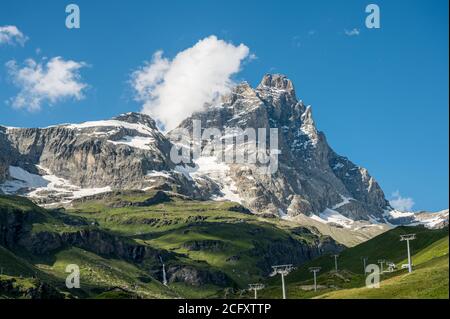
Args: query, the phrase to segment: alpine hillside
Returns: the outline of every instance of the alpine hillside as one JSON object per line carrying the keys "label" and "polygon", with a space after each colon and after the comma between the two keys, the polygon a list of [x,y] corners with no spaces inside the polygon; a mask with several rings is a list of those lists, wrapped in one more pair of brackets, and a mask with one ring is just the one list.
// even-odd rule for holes
{"label": "alpine hillside", "polygon": [[[0,126],[0,193],[24,195],[43,206],[68,204],[76,198],[118,190],[163,190],[183,195],[196,200],[227,200],[239,203],[255,214],[292,219],[305,217],[326,224],[352,229],[382,224],[387,225],[419,223],[442,227],[448,223],[448,211],[419,217],[413,213],[396,211],[391,207],[379,185],[366,169],[355,164],[346,157],[336,154],[328,144],[324,133],[317,130],[312,114],[312,108],[297,98],[293,83],[286,76],[267,74],[255,90],[246,82],[236,86],[218,102],[205,106],[204,111],[196,113],[182,122],[179,127],[165,134],[159,130],[154,120],[145,114],[127,113],[109,120],[59,125],[43,128],[17,128]],[[214,146],[208,141],[202,141],[200,157],[181,163],[174,163],[170,157],[173,146],[184,148],[197,143],[190,134],[183,139],[185,144],[180,143],[179,136],[193,130],[193,120],[200,121],[202,130],[214,129],[221,134],[220,139],[234,139],[234,150],[250,153],[255,151],[242,134],[246,129],[277,128],[277,170],[270,174],[261,174],[258,170],[260,163],[227,163],[220,158],[222,154],[212,156],[204,151]],[[270,152],[270,142],[265,149]]]}

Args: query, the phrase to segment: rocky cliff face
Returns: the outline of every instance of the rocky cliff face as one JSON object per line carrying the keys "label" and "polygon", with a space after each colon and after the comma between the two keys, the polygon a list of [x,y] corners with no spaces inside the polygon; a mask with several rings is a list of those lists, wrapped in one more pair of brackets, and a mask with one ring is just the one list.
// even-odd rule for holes
{"label": "rocky cliff face", "polygon": [[[167,160],[168,142],[156,128],[154,122],[149,118],[133,114],[127,116],[121,116],[108,121],[89,122],[78,125],[65,125],[39,129],[9,129],[7,133],[11,146],[20,153],[18,158],[14,158],[10,161],[13,166],[19,166],[34,174],[39,174],[38,168],[34,168],[29,164],[37,164],[47,171],[52,172],[76,185],[84,187],[98,187],[111,186],[120,188],[131,187],[141,188],[145,186],[147,172],[153,170],[161,171],[169,169],[169,164]],[[130,147],[134,142],[137,144],[142,143],[143,147]]]}
{"label": "rocky cliff face", "polygon": [[[205,177],[212,178],[225,196],[237,199],[255,212],[264,212],[280,215],[319,214],[328,209],[337,211],[353,219],[366,219],[370,216],[381,217],[388,204],[380,187],[367,170],[354,164],[346,158],[338,155],[330,148],[323,133],[318,131],[313,120],[311,107],[298,100],[292,82],[282,75],[266,75],[255,90],[246,83],[237,86],[228,96],[224,97],[221,104],[207,108],[204,112],[198,113],[187,119],[176,129],[168,134],[173,140],[178,139],[182,131],[193,131],[193,120],[201,121],[202,129],[216,128],[221,132],[226,132],[231,128],[239,128],[243,130],[250,128],[278,128],[278,141],[279,157],[278,170],[273,174],[259,174],[257,170],[260,164],[230,164],[224,169],[225,173],[214,176],[214,170],[209,171],[202,168],[203,158],[195,160],[197,174],[191,174],[199,180]],[[245,149],[247,140],[243,139],[236,147],[237,150]],[[203,142],[203,149],[210,147],[209,142]],[[233,135],[238,138],[239,132]],[[221,138],[226,138],[224,133]]]}
{"label": "rocky cliff face", "polygon": [[133,189],[160,188],[187,194],[194,197],[203,197],[202,192],[181,174],[170,173],[175,166],[169,159],[171,144],[156,127],[155,123],[150,117],[135,113],[129,113],[109,120],[31,129],[2,128],[3,132],[0,136],[1,151],[0,180],[5,180],[8,174],[11,180],[0,187],[4,193],[21,193],[29,195],[40,202],[62,201],[116,189]]}
{"label": "rocky cliff face", "polygon": [[[0,183],[2,183],[7,179],[9,166],[8,157],[10,157],[9,153],[10,149],[10,145],[7,139],[6,132],[6,128],[0,126]],[[0,189],[0,195],[2,192],[0,187]]]}
{"label": "rocky cliff face", "polygon": [[254,242],[255,247],[251,252],[256,256],[260,256],[261,259],[257,266],[264,271],[265,275],[269,275],[273,270],[272,266],[276,264],[291,264],[298,265],[323,255],[340,253],[344,248],[342,245],[336,245],[336,242],[330,238],[326,238],[322,240],[316,240],[312,245],[301,245],[292,238],[287,239],[289,240],[274,240],[270,245],[266,246],[261,245],[260,243]]}

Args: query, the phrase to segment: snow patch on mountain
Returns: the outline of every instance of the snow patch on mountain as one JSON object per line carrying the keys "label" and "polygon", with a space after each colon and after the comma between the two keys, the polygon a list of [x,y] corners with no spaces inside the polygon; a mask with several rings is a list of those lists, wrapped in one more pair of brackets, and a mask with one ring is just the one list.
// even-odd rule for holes
{"label": "snow patch on mountain", "polygon": [[350,203],[351,200],[355,200],[351,197],[349,197],[343,196],[341,193],[340,195],[342,199],[342,202],[339,203],[333,206],[332,209],[335,210]]}
{"label": "snow patch on mountain", "polygon": [[11,177],[24,184],[29,185],[29,187],[37,188],[40,187],[44,187],[49,183],[44,178],[38,175],[32,174],[19,167],[13,166],[9,166],[9,173]]}
{"label": "snow patch on mountain", "polygon": [[309,138],[310,141],[313,146],[317,144],[318,140],[318,135],[312,115],[311,106],[307,106],[307,107],[305,111],[301,116],[302,124],[300,128],[300,131]]}
{"label": "snow patch on mountain", "polygon": [[403,225],[408,226],[413,226],[422,225],[430,229],[442,228],[448,225],[449,215],[449,209],[438,212],[405,212],[394,209],[386,209],[383,215],[383,222],[389,224],[393,226]]}
{"label": "snow patch on mountain", "polygon": [[435,229],[442,228],[448,225],[449,219],[449,209],[434,213],[430,212],[404,212],[397,210],[386,210],[382,218],[378,218],[372,215],[368,216],[368,221],[353,220],[344,216],[334,209],[337,209],[354,199],[341,196],[343,197],[343,201],[339,204],[335,205],[333,209],[328,208],[318,215],[314,214],[308,217],[321,223],[338,225],[347,229],[358,230],[370,227],[382,227],[387,225],[392,228],[399,226],[417,226],[421,225],[430,229]]}
{"label": "snow patch on mountain", "polygon": [[426,227],[431,229],[442,228],[446,226],[448,226],[449,220],[449,210],[447,209],[448,210],[444,210],[437,212],[431,213],[433,212],[420,212],[415,214],[414,219],[414,224],[424,225]]}
{"label": "snow patch on mountain", "polygon": [[230,170],[229,165],[219,160],[213,156],[202,156],[193,160],[195,167],[179,165],[175,167],[175,170],[183,174],[194,181],[207,177],[212,180],[218,185],[219,185],[222,196],[213,195],[211,198],[218,201],[223,200],[227,200],[239,203],[242,203],[242,199],[239,195],[237,186],[229,174]]}
{"label": "snow patch on mountain", "polygon": [[13,166],[9,166],[9,174],[12,179],[0,185],[0,189],[6,194],[17,194],[19,191],[32,198],[43,198],[49,195],[61,197],[62,201],[60,202],[67,202],[74,199],[111,191],[111,187],[93,188],[83,188],[73,185],[68,181],[52,174],[44,168],[36,164],[37,168],[47,173],[41,176],[36,174],[33,174],[19,167]]}
{"label": "snow patch on mountain", "polygon": [[348,229],[351,229],[353,224],[354,224],[354,221],[344,216],[338,212],[332,209],[328,208],[326,208],[323,212],[319,214],[319,216],[315,215],[309,216],[313,219],[320,222],[328,224],[336,224]]}
{"label": "snow patch on mountain", "polygon": [[151,135],[155,132],[153,129],[143,124],[139,123],[132,123],[116,120],[102,120],[100,121],[90,121],[78,124],[70,124],[62,125],[62,127],[71,129],[80,130],[88,128],[113,127],[122,128],[133,130],[145,135]]}
{"label": "snow patch on mountain", "polygon": [[287,220],[291,220],[292,218],[292,217],[288,215],[285,211],[280,208],[278,210],[278,214],[281,219]]}
{"label": "snow patch on mountain", "polygon": [[116,145],[120,144],[127,145],[131,147],[137,148],[145,150],[151,150],[150,146],[148,145],[154,142],[154,139],[150,137],[134,136],[125,136],[120,140],[116,141],[110,140],[107,141]]}
{"label": "snow patch on mountain", "polygon": [[165,171],[158,171],[152,170],[148,172],[147,172],[146,176],[153,177],[160,177],[168,179],[171,179],[172,177],[169,172]]}
{"label": "snow patch on mountain", "polygon": [[408,218],[414,216],[414,213],[412,212],[404,212],[397,210],[393,209],[395,210],[386,210],[383,216],[389,219]]}

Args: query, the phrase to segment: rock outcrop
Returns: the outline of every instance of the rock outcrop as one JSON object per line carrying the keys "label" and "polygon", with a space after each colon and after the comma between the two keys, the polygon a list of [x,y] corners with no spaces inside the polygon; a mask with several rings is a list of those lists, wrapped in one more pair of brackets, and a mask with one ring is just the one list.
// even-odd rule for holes
{"label": "rock outcrop", "polygon": [[[224,169],[225,173],[215,176],[207,172],[203,174],[192,174],[200,180],[207,177],[214,181],[225,196],[232,191],[230,198],[237,198],[245,206],[257,213],[269,213],[277,215],[318,214],[331,207],[349,218],[368,220],[370,215],[381,218],[384,211],[389,205],[381,189],[374,178],[370,176],[367,170],[356,165],[346,158],[338,155],[329,146],[323,133],[317,130],[312,115],[312,108],[297,100],[293,83],[283,75],[265,75],[257,89],[251,88],[246,82],[238,86],[217,105],[212,106],[183,121],[180,126],[168,134],[175,143],[185,131],[192,132],[194,120],[201,123],[202,133],[207,129],[216,129],[223,134],[222,139],[232,136],[237,139],[241,138],[241,143],[237,142],[236,150],[242,150],[249,146],[246,139],[238,135],[247,129],[274,128],[278,128],[278,169],[272,174],[260,174],[257,169],[262,165],[242,163],[231,163]],[[194,171],[203,172],[202,159],[192,159],[196,166]],[[208,142],[203,141],[203,150],[214,147]],[[237,128],[242,129],[234,134],[229,128]],[[265,149],[269,152],[270,146],[268,141]]]}
{"label": "rock outcrop", "polygon": [[69,124],[43,128],[18,129],[1,127],[0,140],[0,182],[9,177],[9,181],[0,186],[5,194],[23,194],[31,196],[39,203],[60,202],[93,194],[112,190],[153,188],[173,191],[197,198],[208,197],[202,191],[182,174],[173,172],[174,164],[170,161],[169,154],[172,144],[156,127],[155,122],[148,116],[136,113],[128,113],[106,121],[99,121],[76,124]]}

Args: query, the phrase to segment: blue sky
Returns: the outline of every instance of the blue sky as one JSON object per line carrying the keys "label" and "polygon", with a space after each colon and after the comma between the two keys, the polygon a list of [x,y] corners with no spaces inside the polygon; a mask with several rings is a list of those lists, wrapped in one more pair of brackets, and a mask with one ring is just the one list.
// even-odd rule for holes
{"label": "blue sky", "polygon": [[[179,52],[193,46],[199,40],[212,35],[236,45],[244,43],[257,58],[245,61],[240,72],[233,77],[237,81],[245,80],[256,86],[265,72],[284,73],[293,80],[299,98],[312,105],[314,117],[319,129],[326,133],[329,143],[336,151],[369,170],[382,186],[388,198],[397,190],[404,198],[413,198],[415,210],[440,210],[448,207],[449,176],[448,105],[448,0],[374,1],[345,0],[313,1],[99,1],[71,1],[79,5],[81,12],[81,28],[69,30],[65,26],[67,1],[45,1],[1,0],[0,5],[0,26],[14,25],[29,39],[23,44],[0,44],[0,124],[12,126],[45,126],[53,124],[108,118],[124,112],[141,110],[142,104],[134,100],[130,82],[130,74],[149,60],[157,50],[163,50],[166,57],[172,58]],[[85,63],[79,71],[82,81],[89,86],[83,90],[84,99],[68,98],[51,103],[44,99],[38,112],[14,108],[10,101],[20,92],[4,64],[14,59],[20,67],[27,58],[37,61],[58,56]],[[381,8],[381,29],[365,28],[365,6],[373,2]],[[345,32],[357,28],[359,35],[348,36]]]}

